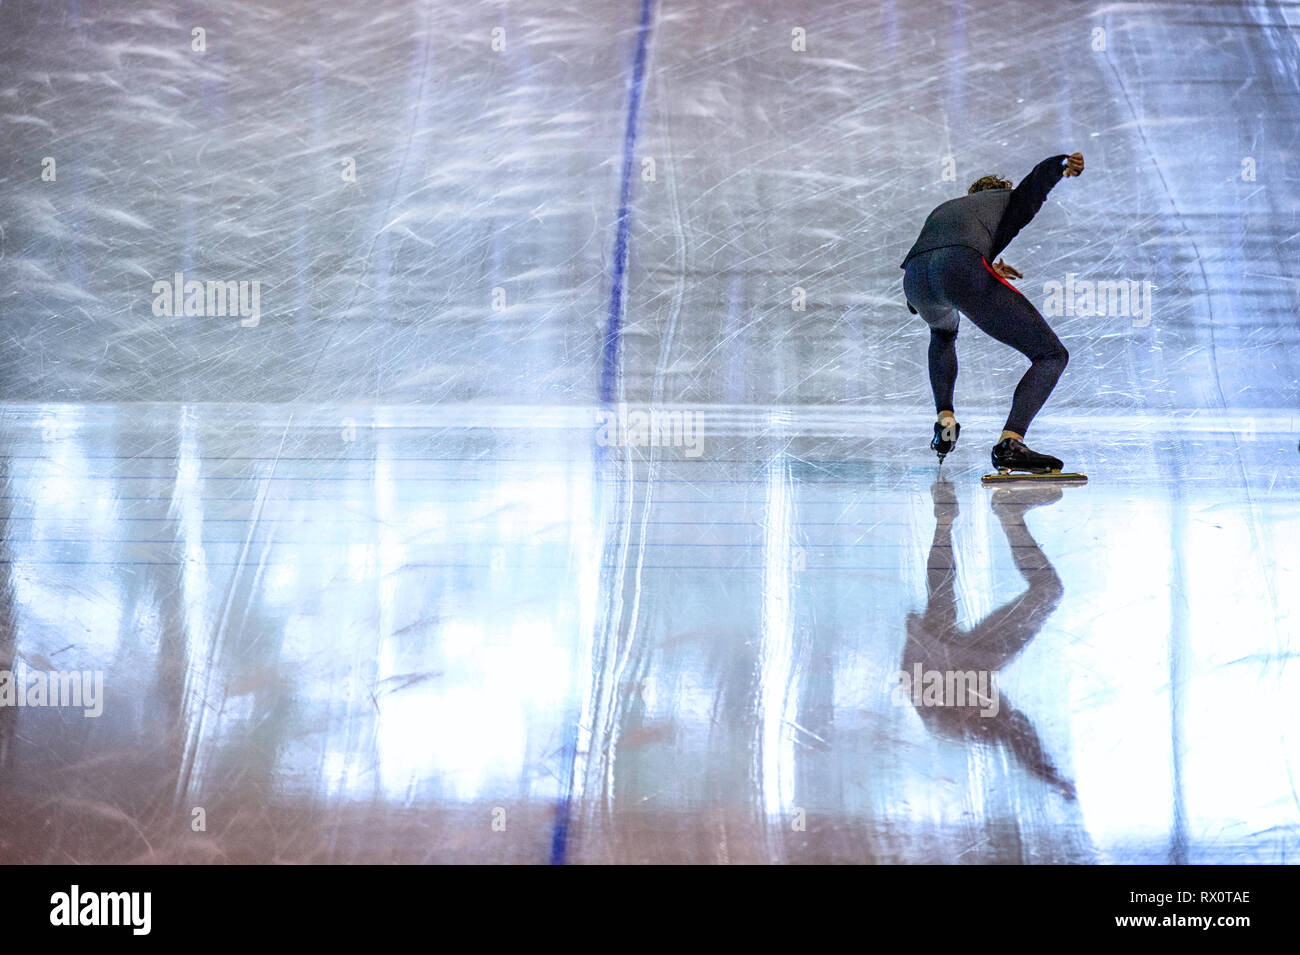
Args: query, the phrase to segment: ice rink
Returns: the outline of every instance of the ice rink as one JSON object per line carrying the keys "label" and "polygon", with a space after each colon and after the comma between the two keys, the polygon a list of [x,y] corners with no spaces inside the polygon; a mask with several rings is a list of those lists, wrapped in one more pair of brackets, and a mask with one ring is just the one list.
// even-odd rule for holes
{"label": "ice rink", "polygon": [[[116,3],[19,1],[0,5],[0,663],[14,700],[0,696],[0,862],[1286,863],[1300,854],[1300,452],[1300,131],[1300,4],[1280,2],[605,0]],[[932,451],[925,325],[903,307],[901,262],[929,210],[988,172],[1019,180],[1043,157],[1079,150],[1087,160],[1004,253],[1072,356],[1027,442],[1091,476],[1086,486],[992,490],[980,485],[1024,359],[965,324],[959,341],[961,445],[939,469]],[[956,671],[996,676],[989,706],[940,706],[900,690],[900,675]]]}

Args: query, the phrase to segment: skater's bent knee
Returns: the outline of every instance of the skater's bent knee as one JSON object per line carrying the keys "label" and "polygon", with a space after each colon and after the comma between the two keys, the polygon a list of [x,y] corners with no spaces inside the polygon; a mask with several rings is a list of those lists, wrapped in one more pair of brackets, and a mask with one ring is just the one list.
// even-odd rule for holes
{"label": "skater's bent knee", "polygon": [[1068,363],[1070,355],[1066,349],[1059,341],[1032,360],[1039,362],[1056,366],[1063,370]]}

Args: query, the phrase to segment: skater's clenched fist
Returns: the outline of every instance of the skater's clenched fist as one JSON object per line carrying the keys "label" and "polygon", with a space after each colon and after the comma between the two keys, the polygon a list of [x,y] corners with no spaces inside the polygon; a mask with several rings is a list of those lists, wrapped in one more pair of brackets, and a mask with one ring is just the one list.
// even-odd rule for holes
{"label": "skater's clenched fist", "polygon": [[1064,177],[1072,177],[1079,176],[1082,172],[1084,168],[1084,159],[1082,153],[1076,152],[1067,157],[1066,164],[1063,174]]}
{"label": "skater's clenched fist", "polygon": [[995,272],[1004,279],[1023,279],[1023,274],[1011,266],[1007,264],[1000,258],[992,267]]}

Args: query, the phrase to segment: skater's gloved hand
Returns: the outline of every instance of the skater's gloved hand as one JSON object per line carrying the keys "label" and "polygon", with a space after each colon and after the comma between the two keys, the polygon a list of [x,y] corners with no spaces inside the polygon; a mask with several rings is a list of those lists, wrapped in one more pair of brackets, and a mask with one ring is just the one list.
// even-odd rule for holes
{"label": "skater's gloved hand", "polygon": [[1008,279],[1022,279],[1024,276],[1019,271],[1007,264],[1000,258],[993,266],[994,271],[1003,278]]}
{"label": "skater's gloved hand", "polygon": [[1075,177],[1080,175],[1084,169],[1084,158],[1081,152],[1076,152],[1067,157],[1066,164],[1063,173],[1063,177]]}

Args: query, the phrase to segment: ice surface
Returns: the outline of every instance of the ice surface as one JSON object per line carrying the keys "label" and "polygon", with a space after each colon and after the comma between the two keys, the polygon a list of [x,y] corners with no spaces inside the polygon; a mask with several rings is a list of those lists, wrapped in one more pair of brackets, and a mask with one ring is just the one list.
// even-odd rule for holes
{"label": "ice surface", "polygon": [[[1282,862],[1297,853],[1295,636],[1300,587],[1296,116],[1300,58],[1292,8],[1273,3],[816,2],[290,3],[6,3],[0,10],[0,468],[0,664],[15,670],[103,672],[103,715],[84,720],[76,708],[0,707],[0,861]],[[922,323],[903,308],[899,264],[928,210],[988,171],[1018,179],[1044,156],[1078,149],[1088,161],[1005,252],[1045,311],[1053,285],[1135,282],[1150,310],[1049,315],[1072,360],[1029,440],[1092,476],[1087,487],[991,493],[978,482],[1024,360],[966,325],[959,343],[962,445],[936,473]],[[900,702],[896,674],[916,666],[998,672],[997,716]],[[155,281],[258,282],[257,315],[157,315]],[[668,446],[609,445],[600,427],[654,407],[696,427]]]}

